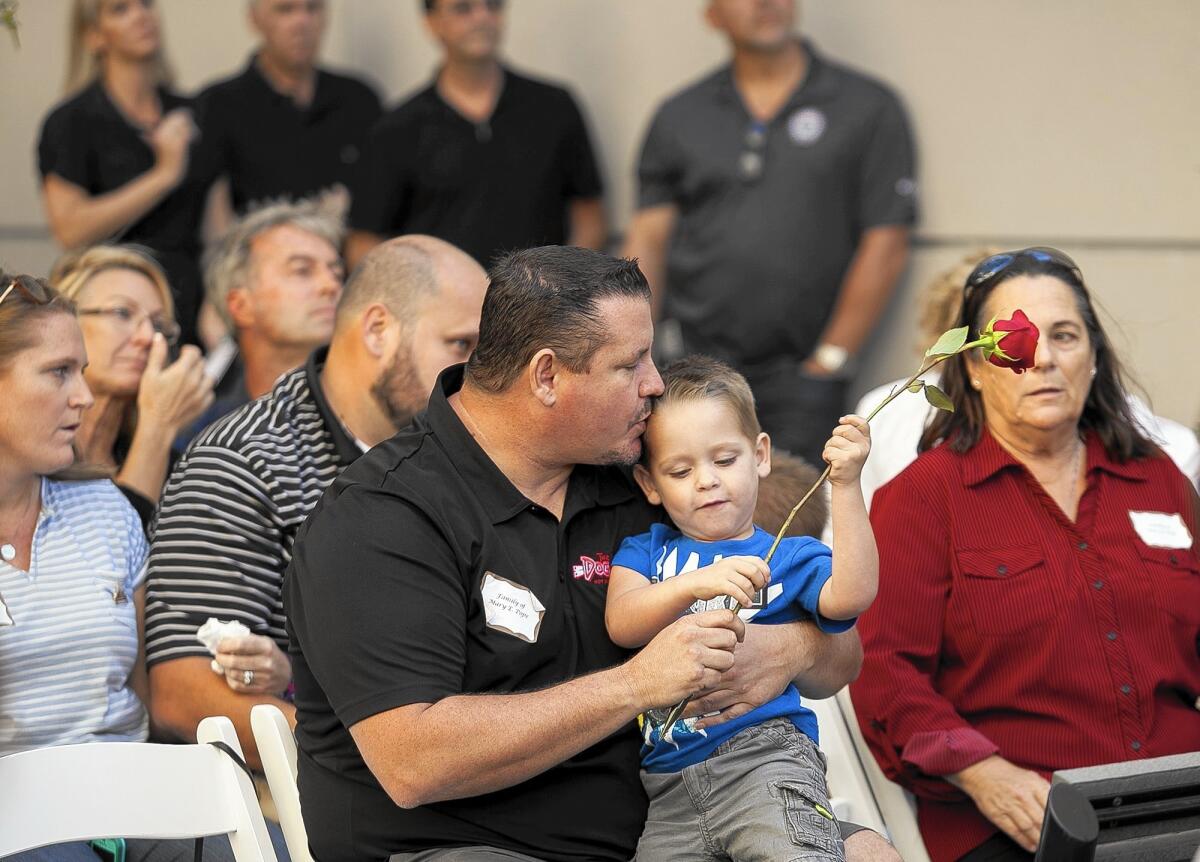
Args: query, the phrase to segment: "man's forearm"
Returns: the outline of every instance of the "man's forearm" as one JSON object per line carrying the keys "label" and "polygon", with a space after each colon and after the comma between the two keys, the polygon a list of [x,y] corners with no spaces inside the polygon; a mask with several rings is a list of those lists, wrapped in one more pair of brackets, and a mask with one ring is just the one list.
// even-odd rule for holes
{"label": "man's forearm", "polygon": [[348,272],[352,271],[371,249],[385,241],[385,236],[362,230],[351,230],[347,235],[344,245],[344,255]]}
{"label": "man's forearm", "polygon": [[[512,786],[540,774],[621,729],[641,711],[623,668],[613,668],[534,692],[505,695],[464,695],[448,697],[433,704],[416,704],[372,716],[350,727],[353,736],[369,767],[398,805],[407,809],[444,800],[476,796]],[[400,756],[388,756],[389,741],[412,740],[411,747]]]}
{"label": "man's forearm", "polygon": [[666,261],[669,242],[678,217],[678,211],[674,205],[663,204],[636,211],[630,222],[621,256],[638,258],[640,268],[647,280],[652,292],[652,312],[655,320],[659,320],[666,290]]}
{"label": "man's forearm", "polygon": [[824,633],[811,621],[780,625],[747,627],[756,636],[772,637],[778,640],[770,646],[789,663],[793,682],[804,697],[814,699],[830,697],[856,678],[862,665],[863,652],[857,632],[853,629],[839,634]]}
{"label": "man's forearm", "polygon": [[734,666],[718,683],[692,702],[684,716],[699,717],[698,728],[713,726],[741,716],[779,696],[790,683],[795,684],[804,697],[820,699],[833,695],[858,675],[862,660],[861,644],[854,630],[835,635],[822,633],[811,620],[781,624],[748,626],[744,642],[738,647]]}
{"label": "man's forearm", "polygon": [[845,348],[851,353],[857,353],[870,336],[891,295],[897,281],[907,261],[909,242],[909,229],[903,226],[882,226],[865,230],[845,275],[829,321],[821,337],[822,342]]}
{"label": "man's forearm", "polygon": [[209,659],[201,657],[186,657],[158,663],[150,667],[150,708],[154,725],[187,742],[195,742],[197,725],[205,716],[227,715],[234,724],[248,764],[257,770],[261,765],[250,722],[250,711],[261,702],[278,706],[294,728],[295,722],[295,708],[291,703],[269,695],[240,693],[229,688],[224,678],[211,670]]}
{"label": "man's forearm", "polygon": [[584,198],[572,200],[569,206],[569,220],[570,228],[568,238],[569,245],[599,250],[603,250],[607,242],[607,221],[602,199],[598,198]]}

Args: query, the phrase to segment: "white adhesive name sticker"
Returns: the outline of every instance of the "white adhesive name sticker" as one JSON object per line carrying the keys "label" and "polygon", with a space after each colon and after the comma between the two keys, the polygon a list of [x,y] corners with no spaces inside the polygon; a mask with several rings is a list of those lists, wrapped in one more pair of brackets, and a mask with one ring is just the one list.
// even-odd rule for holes
{"label": "white adhesive name sticker", "polygon": [[1152,547],[1171,549],[1182,549],[1191,548],[1193,544],[1193,537],[1179,513],[1168,513],[1130,510],[1129,516],[1136,531],[1143,542]]}
{"label": "white adhesive name sticker", "polygon": [[487,626],[530,643],[536,642],[546,608],[531,590],[488,571],[484,574],[481,584],[481,590]]}
{"label": "white adhesive name sticker", "polygon": [[3,600],[3,596],[0,596],[0,627],[5,626],[13,626],[13,621]]}

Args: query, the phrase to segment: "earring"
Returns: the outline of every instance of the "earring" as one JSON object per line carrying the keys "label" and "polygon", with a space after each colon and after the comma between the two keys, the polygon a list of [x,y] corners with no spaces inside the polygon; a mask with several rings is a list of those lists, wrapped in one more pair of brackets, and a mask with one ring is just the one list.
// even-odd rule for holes
{"label": "earring", "polygon": [[981,389],[981,383],[979,379],[972,379],[972,386],[977,390]]}
{"label": "earring", "polygon": [[1095,377],[1097,373],[1097,369],[1093,366],[1090,371],[1090,375],[1093,379]]}

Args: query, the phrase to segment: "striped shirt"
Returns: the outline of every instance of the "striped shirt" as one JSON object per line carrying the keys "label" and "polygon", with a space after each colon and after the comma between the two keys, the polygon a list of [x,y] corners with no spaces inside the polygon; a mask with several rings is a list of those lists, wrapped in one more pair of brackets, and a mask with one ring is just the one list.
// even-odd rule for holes
{"label": "striped shirt", "polygon": [[139,518],[120,491],[108,480],[80,482],[42,479],[41,508],[34,535],[28,573],[0,560],[0,597],[12,625],[0,625],[0,755],[49,746],[98,741],[145,741],[148,729],[146,709],[127,682],[138,655],[137,619],[133,594],[143,584],[147,547]]}
{"label": "striped shirt", "polygon": [[152,529],[145,612],[147,664],[208,654],[195,632],[209,617],[243,622],[252,633],[271,637],[285,651],[287,646],[281,588],[296,532],[332,480],[361,453],[325,400],[319,381],[325,350],[316,352],[305,366],[282,377],[272,391],[214,423],[195,439],[169,477]]}

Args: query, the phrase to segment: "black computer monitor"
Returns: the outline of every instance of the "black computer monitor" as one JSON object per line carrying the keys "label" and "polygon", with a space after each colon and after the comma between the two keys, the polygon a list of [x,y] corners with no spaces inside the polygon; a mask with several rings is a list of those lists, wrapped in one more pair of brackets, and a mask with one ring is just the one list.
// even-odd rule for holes
{"label": "black computer monitor", "polygon": [[[1079,846],[1079,837],[1087,832],[1086,816],[1072,803],[1085,798],[1095,815],[1096,836],[1094,858],[1098,862],[1191,862],[1200,847],[1200,752],[1055,772],[1052,778],[1052,793],[1037,859],[1052,862],[1062,859],[1086,858]],[[1073,793],[1053,794],[1055,785],[1069,784]],[[1055,817],[1055,795],[1059,795],[1060,816]]]}

